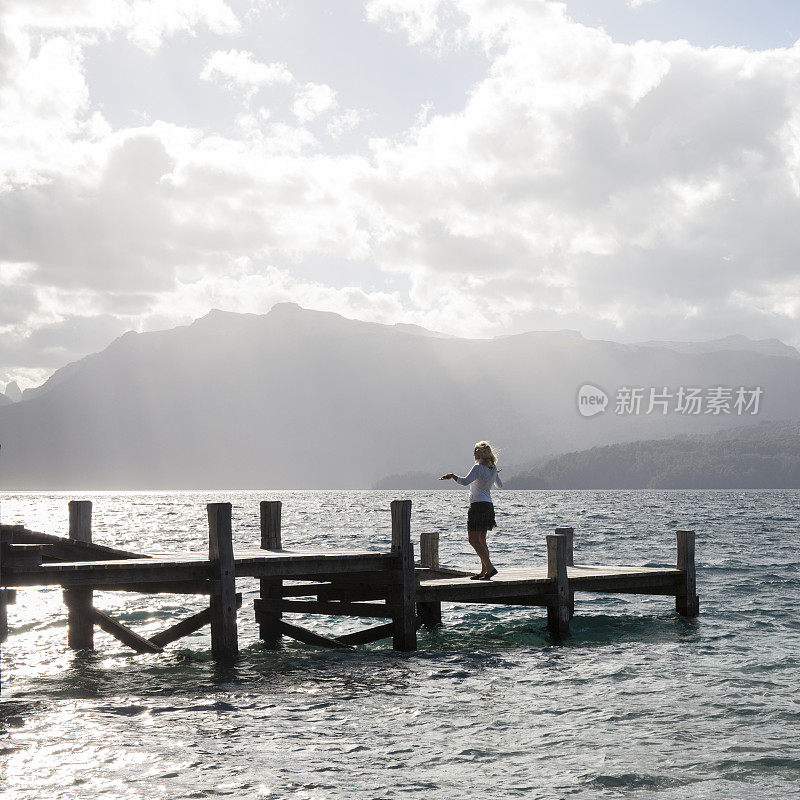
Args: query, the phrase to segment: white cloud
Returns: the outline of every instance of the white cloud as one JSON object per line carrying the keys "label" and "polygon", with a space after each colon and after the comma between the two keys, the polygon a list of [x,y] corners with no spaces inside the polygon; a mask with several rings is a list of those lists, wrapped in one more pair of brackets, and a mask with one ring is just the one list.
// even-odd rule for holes
{"label": "white cloud", "polygon": [[337,139],[357,128],[363,122],[364,116],[363,112],[355,109],[348,109],[348,110],[331,118],[327,128],[328,133],[332,138]]}
{"label": "white cloud", "polygon": [[245,51],[232,50],[228,51],[216,51],[209,56],[201,74],[203,80],[218,80],[231,87],[241,87],[250,97],[263,86],[278,84],[291,84],[294,79],[286,65],[282,63],[271,63],[267,64],[257,61],[252,53]]}
{"label": "white cloud", "polygon": [[[103,344],[118,329],[176,324],[216,306],[261,312],[280,299],[382,321],[402,320],[466,335],[490,335],[512,329],[566,327],[627,339],[707,337],[737,332],[797,340],[800,189],[800,47],[760,53],[731,48],[700,49],[685,42],[618,44],[602,32],[571,22],[560,5],[543,2],[375,0],[366,9],[372,22],[406,33],[410,43],[439,51],[477,41],[489,56],[491,65],[456,113],[442,114],[422,100],[420,117],[400,136],[373,140],[368,151],[346,149],[370,112],[338,107],[336,86],[293,79],[289,64],[263,63],[237,39],[200,50],[210,55],[195,76],[234,87],[252,101],[260,86],[287,86],[284,108],[248,102],[216,131],[158,121],[138,128],[114,129],[91,98],[85,55],[93,36],[124,36],[151,50],[179,31],[237,32],[238,24],[225,3],[181,2],[157,6],[133,2],[71,4],[6,0],[0,39],[0,368],[8,378],[29,376]],[[329,258],[338,263],[375,263],[372,277],[359,282],[296,277],[294,266]],[[32,34],[34,10],[45,30]]]}
{"label": "white cloud", "polygon": [[[701,325],[730,324],[725,311],[734,309],[733,292],[796,276],[800,229],[789,221],[800,216],[797,177],[800,49],[755,53],[729,48],[699,49],[685,42],[617,44],[602,32],[570,22],[560,5],[473,2],[457,4],[468,17],[461,35],[480,39],[495,55],[489,76],[474,88],[462,113],[430,118],[402,142],[374,142],[377,170],[370,183],[373,198],[384,212],[376,252],[383,267],[412,275],[415,302],[432,310],[447,281],[477,309],[487,296],[511,318],[524,319],[535,305],[583,318],[582,328],[599,332],[611,320],[623,335],[640,336],[660,313],[680,328],[684,308],[691,308]],[[431,35],[419,20],[453,4],[382,0],[369,8],[394,24],[403,19],[412,40]]]}
{"label": "white cloud", "polygon": [[201,27],[217,35],[232,35],[239,32],[241,25],[235,13],[224,0],[69,0],[4,0],[2,15],[5,24],[15,30],[31,29],[53,31],[112,33],[121,32],[139,47],[151,53],[158,49],[167,38],[183,32],[192,32]]}
{"label": "white cloud", "polygon": [[328,85],[308,82],[297,93],[292,108],[295,115],[301,123],[308,123],[323,114],[337,107],[336,92]]}

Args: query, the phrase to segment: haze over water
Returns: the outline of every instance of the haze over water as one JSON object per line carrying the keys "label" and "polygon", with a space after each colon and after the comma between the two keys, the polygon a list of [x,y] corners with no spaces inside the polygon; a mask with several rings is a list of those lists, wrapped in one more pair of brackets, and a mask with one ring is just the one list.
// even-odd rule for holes
{"label": "haze over water", "polygon": [[[671,597],[578,595],[569,639],[556,646],[545,631],[545,609],[444,604],[444,629],[419,632],[419,652],[398,655],[387,641],[348,652],[321,651],[287,640],[279,653],[262,650],[251,610],[258,582],[240,580],[244,601],[239,615],[240,661],[228,668],[211,661],[208,629],[169,646],[162,655],[137,656],[98,630],[94,655],[74,655],[66,647],[66,620],[60,589],[20,591],[9,611],[10,635],[2,650],[3,714],[0,718],[0,779],[8,798],[295,798],[504,797],[764,798],[791,796],[800,782],[800,623],[800,557],[797,544],[800,492],[522,492],[504,491],[496,497],[500,530],[489,537],[498,567],[544,562],[544,535],[560,524],[575,526],[575,562],[674,566],[676,529],[696,529],[700,616],[692,621],[676,616]],[[389,501],[400,496],[413,499],[412,532],[439,530],[441,561],[450,565],[476,566],[464,529],[466,495],[449,492],[147,492],[134,494],[0,493],[3,521],[51,533],[65,533],[68,499],[94,500],[94,541],[143,551],[207,549],[205,502],[232,501],[236,546],[257,546],[259,500],[283,500],[283,546],[389,549]],[[147,636],[202,607],[202,598],[95,592],[95,605]],[[366,623],[297,616],[297,623],[333,635]]]}

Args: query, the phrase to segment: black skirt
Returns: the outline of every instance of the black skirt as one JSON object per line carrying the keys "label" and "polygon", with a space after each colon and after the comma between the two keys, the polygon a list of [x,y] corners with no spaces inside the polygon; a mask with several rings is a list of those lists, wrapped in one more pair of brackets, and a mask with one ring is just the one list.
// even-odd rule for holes
{"label": "black skirt", "polygon": [[476,502],[469,505],[467,531],[485,532],[497,527],[493,503],[488,502]]}

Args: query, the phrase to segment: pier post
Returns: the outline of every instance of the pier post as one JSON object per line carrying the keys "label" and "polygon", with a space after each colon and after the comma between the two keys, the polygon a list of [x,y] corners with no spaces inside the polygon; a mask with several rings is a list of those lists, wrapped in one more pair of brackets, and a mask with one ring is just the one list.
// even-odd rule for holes
{"label": "pier post", "polygon": [[[8,633],[7,612],[7,606],[6,589],[0,588],[0,646],[1,644],[6,641]],[[0,542],[0,587],[2,586],[2,555],[3,547],[2,542]]]}
{"label": "pier post", "polygon": [[547,568],[548,578],[553,580],[553,590],[552,602],[548,604],[548,628],[555,637],[559,637],[568,633],[570,616],[570,600],[569,583],[567,575],[567,546],[566,537],[562,534],[548,534],[546,538],[547,542]]}
{"label": "pier post", "polygon": [[[68,610],[68,646],[74,650],[93,649],[93,617],[92,612],[93,588],[85,586],[80,586],[63,590],[63,598]],[[92,539],[92,501],[70,501],[68,505],[69,513],[69,538],[76,541],[91,543]]]}
{"label": "pier post", "polygon": [[209,526],[209,559],[211,563],[212,581],[214,585],[210,599],[212,654],[216,659],[233,659],[238,653],[238,637],[236,615],[235,567],[232,543],[231,503],[209,503],[207,507]]}
{"label": "pier post", "polygon": [[[0,587],[0,656],[2,653],[2,643],[6,641],[8,631],[7,624],[7,614],[5,590]],[[0,542],[0,578],[2,575],[2,553],[3,547],[2,542]],[[2,694],[2,674],[0,674],[0,697]],[[0,586],[2,586],[2,580],[0,579]]]}
{"label": "pier post", "polygon": [[699,614],[699,598],[696,591],[695,544],[695,531],[677,531],[677,567],[683,574],[679,590],[676,594],[676,612],[684,616],[691,617]]}
{"label": "pier post", "polygon": [[[420,565],[424,568],[437,569],[439,565],[439,532],[422,532],[420,536]],[[442,625],[441,602],[426,602],[417,604],[417,610],[425,627],[432,629]]]}
{"label": "pier post", "polygon": [[390,602],[393,614],[393,649],[401,651],[412,651],[417,649],[416,636],[416,580],[413,549],[411,538],[411,500],[393,500],[391,504],[392,536],[391,550],[398,556],[397,569],[399,573],[398,582],[394,583],[390,595]]}
{"label": "pier post", "polygon": [[[574,566],[574,527],[557,527],[554,533],[565,536],[566,548],[566,566],[570,567]],[[574,592],[570,590],[569,595],[569,600],[570,618],[574,617]]]}
{"label": "pier post", "polygon": [[[278,578],[261,578],[260,583],[260,597],[262,601],[258,606],[259,635],[267,647],[275,649],[279,647],[281,638],[280,626],[282,615],[279,605],[282,595],[282,580]],[[278,550],[282,549],[281,532],[281,519],[282,503],[278,501],[261,501],[260,506],[261,550]]]}

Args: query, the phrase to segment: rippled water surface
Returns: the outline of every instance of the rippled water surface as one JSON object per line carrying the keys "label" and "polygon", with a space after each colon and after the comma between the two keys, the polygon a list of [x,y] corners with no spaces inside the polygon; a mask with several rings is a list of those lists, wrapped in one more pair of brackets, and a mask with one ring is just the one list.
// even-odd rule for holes
{"label": "rippled water surface", "polygon": [[[5,798],[350,798],[651,798],[778,798],[800,796],[800,588],[798,537],[800,492],[511,492],[497,495],[499,530],[489,536],[496,565],[544,563],[544,535],[558,525],[574,525],[576,562],[675,565],[675,529],[696,529],[700,617],[690,621],[675,615],[672,597],[578,596],[569,639],[558,645],[546,634],[544,609],[445,604],[443,629],[419,632],[419,652],[398,655],[386,641],[347,652],[322,651],[288,640],[279,653],[261,649],[251,610],[258,582],[240,580],[244,600],[239,619],[241,658],[231,667],[211,661],[208,628],[167,647],[163,654],[138,656],[97,629],[93,654],[73,654],[66,646],[66,622],[60,589],[24,590],[9,611],[10,635],[2,650],[2,700],[0,704],[0,795]],[[389,502],[399,493],[352,492],[68,494],[0,493],[3,521],[51,533],[66,532],[68,499],[94,500],[94,541],[140,550],[207,549],[206,501],[232,501],[236,545],[258,546],[258,500],[282,499],[284,546],[389,549]],[[441,491],[403,493],[413,500],[413,531],[439,530],[442,563],[477,566],[464,534],[465,494]],[[94,605],[148,636],[204,606],[203,599],[171,595],[145,596],[97,591]],[[296,617],[298,623],[332,635],[360,627],[363,622]]]}

